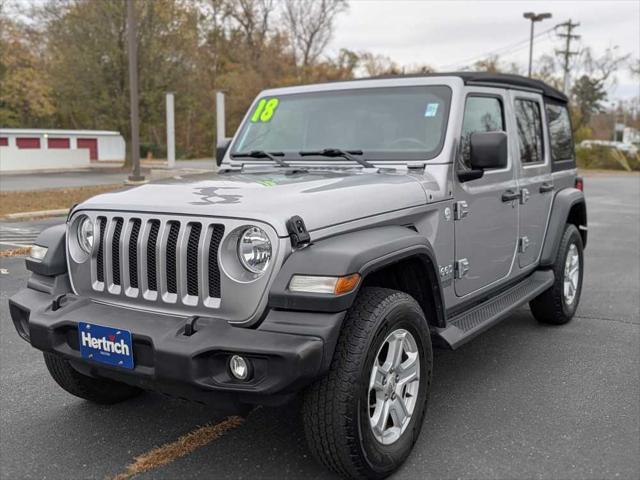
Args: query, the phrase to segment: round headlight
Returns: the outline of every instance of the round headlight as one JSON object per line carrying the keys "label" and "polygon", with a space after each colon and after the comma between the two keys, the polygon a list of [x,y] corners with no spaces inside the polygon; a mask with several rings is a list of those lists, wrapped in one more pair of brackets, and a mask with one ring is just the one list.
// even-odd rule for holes
{"label": "round headlight", "polygon": [[77,239],[78,243],[82,250],[86,253],[90,253],[92,249],[94,241],[94,224],[92,220],[87,216],[83,216],[77,224]]}
{"label": "round headlight", "polygon": [[265,271],[272,256],[272,250],[270,241],[266,233],[261,229],[257,227],[249,227],[243,232],[238,241],[238,257],[243,266],[249,271],[256,274],[260,274]]}

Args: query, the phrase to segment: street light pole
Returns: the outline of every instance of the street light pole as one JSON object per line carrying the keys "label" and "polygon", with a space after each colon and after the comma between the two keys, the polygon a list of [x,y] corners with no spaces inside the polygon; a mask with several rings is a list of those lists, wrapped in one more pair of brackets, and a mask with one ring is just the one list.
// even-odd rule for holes
{"label": "street light pole", "polygon": [[531,21],[530,34],[529,62],[528,73],[528,77],[532,77],[532,69],[533,49],[534,27],[535,22],[540,22],[545,19],[551,18],[553,14],[549,13],[536,14],[533,12],[527,12],[523,14],[523,17]]}
{"label": "street light pole", "polygon": [[138,87],[137,56],[137,21],[134,0],[127,0],[127,22],[128,44],[128,56],[130,103],[131,141],[131,157],[133,166],[132,173],[128,178],[129,182],[142,182],[146,180],[141,174],[140,168],[139,147],[139,120]]}

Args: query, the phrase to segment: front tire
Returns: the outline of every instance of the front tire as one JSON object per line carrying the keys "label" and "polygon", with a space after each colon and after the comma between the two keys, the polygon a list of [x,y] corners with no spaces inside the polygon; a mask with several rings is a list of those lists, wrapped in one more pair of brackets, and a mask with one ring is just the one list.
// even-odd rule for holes
{"label": "front tire", "polygon": [[341,476],[356,479],[379,479],[390,475],[405,461],[418,437],[425,413],[432,372],[432,349],[428,325],[421,308],[414,299],[405,293],[383,288],[364,288],[345,318],[329,373],[306,391],[303,408],[303,419],[306,437],[311,451],[318,461]]}
{"label": "front tire", "polygon": [[142,390],[134,387],[107,379],[100,379],[87,376],[80,373],[71,366],[68,361],[63,358],[53,354],[44,352],[45,363],[50,374],[57,384],[70,394],[98,404],[112,404],[124,401],[140,394]]}
{"label": "front tire", "polygon": [[554,283],[551,288],[541,294],[530,302],[530,308],[535,318],[540,322],[558,325],[567,323],[572,319],[577,309],[581,294],[584,266],[582,237],[574,224],[567,224],[563,235],[553,267],[555,278]]}

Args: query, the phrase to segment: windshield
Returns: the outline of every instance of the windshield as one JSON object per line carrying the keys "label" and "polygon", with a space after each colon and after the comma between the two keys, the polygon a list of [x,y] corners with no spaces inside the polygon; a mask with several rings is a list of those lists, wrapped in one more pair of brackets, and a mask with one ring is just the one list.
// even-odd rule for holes
{"label": "windshield", "polygon": [[255,103],[232,148],[232,154],[257,150],[272,152],[284,152],[286,156],[298,157],[298,152],[328,148],[347,150],[362,150],[367,159],[380,160],[423,160],[433,158],[440,152],[444,139],[451,95],[450,87],[443,86],[417,86],[327,91],[262,97]]}

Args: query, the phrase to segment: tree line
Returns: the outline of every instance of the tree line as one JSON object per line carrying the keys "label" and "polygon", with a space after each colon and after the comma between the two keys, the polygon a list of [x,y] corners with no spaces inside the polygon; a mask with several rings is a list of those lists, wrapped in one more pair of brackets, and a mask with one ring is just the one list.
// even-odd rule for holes
{"label": "tree line", "polygon": [[[344,49],[333,55],[327,55],[327,46],[334,31],[336,19],[348,9],[347,0],[135,0],[138,22],[138,42],[141,152],[162,156],[165,142],[165,93],[171,91],[176,95],[176,143],[179,157],[211,156],[214,143],[215,90],[225,90],[227,98],[227,126],[230,133],[236,129],[253,98],[264,88],[347,79],[357,77],[435,71],[428,65],[401,66],[387,57]],[[10,0],[0,0],[0,126],[116,130],[129,137],[129,101],[127,59],[126,0],[44,0],[25,7]],[[606,85],[615,71],[628,58],[611,51],[601,58],[591,57],[583,75],[576,79],[572,92],[575,101],[574,128],[588,128],[591,115],[599,111],[606,96]],[[515,67],[501,65],[498,58],[492,57],[470,65],[470,69],[489,71],[513,71]],[[546,81],[559,84],[558,68],[551,57],[545,60],[537,74]]]}

